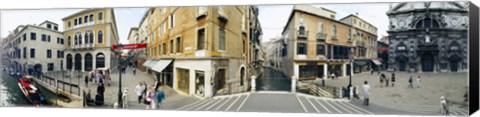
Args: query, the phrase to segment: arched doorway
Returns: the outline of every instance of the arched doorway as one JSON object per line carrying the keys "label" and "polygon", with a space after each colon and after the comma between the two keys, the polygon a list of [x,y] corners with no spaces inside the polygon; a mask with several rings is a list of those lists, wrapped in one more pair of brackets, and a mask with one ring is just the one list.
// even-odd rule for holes
{"label": "arched doorway", "polygon": [[425,72],[432,72],[434,69],[434,63],[433,54],[429,53],[424,53],[426,54],[423,54],[421,59],[422,71]]}
{"label": "arched doorway", "polygon": [[85,56],[85,71],[90,71],[94,68],[92,66],[93,64],[93,56],[89,53],[88,52]]}
{"label": "arched doorway", "polygon": [[449,59],[450,61],[450,71],[452,72],[456,72],[458,71],[461,59],[462,58],[458,55],[452,55],[452,57],[451,55]]}
{"label": "arched doorway", "polygon": [[100,68],[105,67],[105,55],[102,53],[98,53],[96,56],[96,68]]}
{"label": "arched doorway", "polygon": [[240,86],[243,86],[245,77],[245,69],[243,66],[240,71]]}
{"label": "arched doorway", "polygon": [[75,63],[74,61],[75,65],[75,70],[81,71],[79,70],[81,70],[82,58],[80,54],[76,54],[75,57]]}
{"label": "arched doorway", "polygon": [[71,70],[72,68],[72,59],[73,59],[71,54],[67,54],[67,59],[66,57],[67,61],[66,59],[67,63],[66,64],[67,70]]}

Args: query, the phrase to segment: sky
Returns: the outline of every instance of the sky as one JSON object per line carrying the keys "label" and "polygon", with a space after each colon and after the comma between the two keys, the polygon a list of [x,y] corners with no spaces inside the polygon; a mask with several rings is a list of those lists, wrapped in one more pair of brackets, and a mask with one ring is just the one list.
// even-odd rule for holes
{"label": "sky", "polygon": [[[43,9],[41,10],[2,10],[1,13],[0,25],[1,31],[1,38],[6,37],[9,33],[9,31],[13,31],[18,25],[35,24],[39,24],[46,20],[48,20],[59,24],[59,30],[63,32],[63,24],[61,19],[65,17],[85,9]],[[118,32],[122,44],[123,43],[128,43],[128,34],[131,27],[137,27],[140,21],[147,9],[148,8],[115,8],[114,11],[116,19]]]}
{"label": "sky", "polygon": [[[31,24],[38,24],[46,20],[48,20],[59,23],[59,27],[63,27],[61,19],[69,15],[84,9],[55,9],[53,10],[19,10],[1,11],[1,37],[6,37],[9,31],[14,30],[18,25]],[[380,38],[384,35],[388,35],[386,32],[388,25],[388,18],[385,14],[389,7],[388,3],[370,3],[366,4],[358,3],[356,4],[312,4],[316,7],[323,7],[335,11],[337,14],[337,20],[351,14],[359,13],[359,17],[374,25],[378,28],[378,38]],[[287,21],[294,5],[261,5],[259,8],[259,19],[262,26],[263,34],[262,42],[265,42],[279,35]],[[147,8],[114,8],[115,12],[118,32],[122,43],[128,43],[128,34],[131,27],[137,27]],[[59,29],[63,31],[63,28]]]}
{"label": "sky", "polygon": [[[311,4],[315,7],[323,7],[336,12],[337,13],[336,20],[338,20],[348,15],[358,13],[358,16],[373,25],[377,27],[378,31],[378,39],[380,39],[383,35],[387,36],[388,35],[386,31],[388,27],[388,18],[386,13],[389,8],[389,3],[370,3],[366,4],[358,3],[356,4]],[[263,37],[262,42],[266,42],[275,37],[281,34],[285,25],[286,25],[288,18],[292,11],[294,5],[264,5],[259,7],[259,19],[262,26],[263,33]]]}

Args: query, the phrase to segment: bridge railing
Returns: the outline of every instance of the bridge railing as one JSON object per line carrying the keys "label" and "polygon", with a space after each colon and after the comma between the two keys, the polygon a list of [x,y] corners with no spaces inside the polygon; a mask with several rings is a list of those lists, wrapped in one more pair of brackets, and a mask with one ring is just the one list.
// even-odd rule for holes
{"label": "bridge railing", "polygon": [[81,96],[81,90],[80,85],[69,82],[63,81],[59,79],[56,79],[52,77],[45,75],[41,75],[39,79],[46,84],[51,85],[49,86],[53,87],[58,90],[59,89],[60,89],[66,92],[74,95]]}

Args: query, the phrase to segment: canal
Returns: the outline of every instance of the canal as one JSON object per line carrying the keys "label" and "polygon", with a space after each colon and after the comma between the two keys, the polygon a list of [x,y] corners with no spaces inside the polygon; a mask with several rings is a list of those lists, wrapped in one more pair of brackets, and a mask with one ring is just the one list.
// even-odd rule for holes
{"label": "canal", "polygon": [[280,71],[267,67],[265,67],[265,69],[263,73],[260,77],[256,79],[256,89],[260,91],[290,91],[291,89],[291,79],[286,76]]}
{"label": "canal", "polygon": [[[26,98],[22,95],[22,93],[17,84],[18,83],[17,78],[13,77],[7,73],[2,70],[0,70],[0,106],[31,106],[30,102],[28,102]],[[3,66],[2,62],[0,60],[0,66]]]}

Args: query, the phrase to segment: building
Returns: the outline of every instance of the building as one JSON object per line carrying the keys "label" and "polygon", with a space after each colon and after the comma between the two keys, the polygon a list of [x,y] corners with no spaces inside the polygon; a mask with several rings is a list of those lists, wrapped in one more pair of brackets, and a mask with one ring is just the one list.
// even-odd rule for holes
{"label": "building", "polygon": [[360,28],[355,25],[351,25],[348,21],[352,21],[356,25],[355,20],[367,23],[356,16],[351,15],[346,17],[341,20],[335,20],[336,12],[323,8],[317,8],[305,5],[295,5],[289,18],[286,27],[283,31],[281,40],[283,41],[281,60],[284,64],[281,68],[287,76],[295,76],[301,80],[304,79],[310,79],[326,77],[333,73],[340,77],[349,75],[353,75],[352,64],[353,61],[349,58],[362,59],[370,59],[374,57],[373,52],[367,53],[367,49],[371,51],[371,46],[369,42],[376,39],[376,32],[376,28],[370,24],[369,26],[364,28]]}
{"label": "building", "polygon": [[389,70],[399,71],[428,72],[449,72],[468,71],[468,47],[467,43],[468,37],[467,33],[468,25],[468,7],[467,2],[415,2],[413,3],[401,3],[392,5],[387,13],[390,23],[388,32],[389,34],[389,62],[388,60]]}
{"label": "building", "polygon": [[242,31],[246,33],[249,37],[248,36],[244,43],[242,40],[242,44],[245,43],[248,45],[247,49],[248,53],[246,53],[247,58],[246,62],[248,63],[248,70],[247,74],[249,79],[252,76],[259,76],[262,72],[263,74],[263,69],[262,65],[264,61],[262,57],[264,56],[261,44],[262,34],[262,30],[261,25],[258,19],[259,11],[258,7],[256,6],[248,6],[246,14],[242,14],[247,18],[242,19],[242,24],[246,23],[248,24],[244,26],[242,25]]}
{"label": "building", "polygon": [[[147,15],[143,22],[148,22],[147,31],[148,55],[148,59],[143,65],[148,68],[148,72],[156,77],[161,82],[184,94],[202,97],[210,97],[216,95],[248,91],[249,87],[249,79],[247,75],[249,64],[255,62],[257,57],[253,57],[251,61],[248,61],[249,56],[249,44],[253,47],[258,46],[260,34],[259,24],[250,28],[250,24],[251,15],[256,15],[258,11],[254,11],[250,12],[252,6],[200,6],[198,7],[170,7],[152,8],[147,11]],[[256,16],[252,19],[256,20]],[[255,51],[251,54],[255,55]],[[256,42],[249,42],[250,40]]]}
{"label": "building", "polygon": [[378,70],[386,70],[388,67],[388,47],[389,49],[388,42],[388,36],[384,36],[379,40],[381,41],[377,41],[377,55],[381,62],[382,63]]}
{"label": "building", "polygon": [[64,36],[67,40],[65,48],[66,60],[65,68],[69,70],[73,69],[77,71],[90,71],[96,68],[103,68],[103,67],[116,69],[118,55],[115,54],[114,50],[111,49],[112,45],[119,43],[118,31],[116,26],[115,15],[113,9],[109,8],[105,9],[87,9],[73,14],[62,19],[64,27]]}
{"label": "building", "polygon": [[58,29],[58,24],[47,20],[43,22],[38,25],[20,25],[13,31],[9,46],[7,50],[13,50],[10,57],[12,63],[17,70],[21,70],[27,73],[27,68],[32,68],[36,70],[42,72],[51,71],[55,71],[64,70],[63,63],[64,38],[63,34]]}
{"label": "building", "polygon": [[340,21],[347,24],[351,26],[349,30],[349,32],[354,41],[354,48],[352,48],[354,52],[354,62],[353,66],[354,70],[354,73],[368,72],[369,71],[373,68],[377,68],[378,65],[381,65],[381,63],[377,58],[377,48],[376,44],[377,36],[377,28],[373,25],[366,21],[360,18],[358,13],[354,14],[356,15],[351,14],[339,20]]}
{"label": "building", "polygon": [[279,37],[275,38],[272,38],[270,41],[263,43],[263,47],[265,52],[266,60],[266,61],[263,66],[267,66],[277,70],[281,70],[282,66],[283,64],[284,66],[284,62],[282,62],[282,53],[284,49],[283,50],[284,46],[285,48],[283,40]]}

